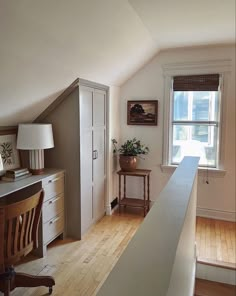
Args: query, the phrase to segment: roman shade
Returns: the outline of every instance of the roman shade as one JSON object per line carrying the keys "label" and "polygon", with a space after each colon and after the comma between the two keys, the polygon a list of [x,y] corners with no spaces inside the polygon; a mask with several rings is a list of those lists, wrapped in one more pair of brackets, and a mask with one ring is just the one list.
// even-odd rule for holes
{"label": "roman shade", "polygon": [[218,74],[208,74],[204,75],[200,75],[180,76],[175,76],[173,79],[173,90],[176,91],[218,91],[219,83],[219,79],[220,75]]}

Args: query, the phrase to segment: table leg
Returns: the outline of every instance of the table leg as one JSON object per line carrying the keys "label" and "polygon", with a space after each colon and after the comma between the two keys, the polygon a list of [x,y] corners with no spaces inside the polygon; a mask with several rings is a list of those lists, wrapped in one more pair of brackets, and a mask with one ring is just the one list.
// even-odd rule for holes
{"label": "table leg", "polygon": [[146,214],[146,177],[145,176],[143,177],[144,183],[144,218]]}
{"label": "table leg", "polygon": [[121,207],[121,175],[119,175],[119,213],[120,215]]}
{"label": "table leg", "polygon": [[124,174],[124,198],[126,198],[126,176]]}
{"label": "table leg", "polygon": [[150,208],[150,175],[147,176],[148,188],[147,196],[148,200],[148,212]]}

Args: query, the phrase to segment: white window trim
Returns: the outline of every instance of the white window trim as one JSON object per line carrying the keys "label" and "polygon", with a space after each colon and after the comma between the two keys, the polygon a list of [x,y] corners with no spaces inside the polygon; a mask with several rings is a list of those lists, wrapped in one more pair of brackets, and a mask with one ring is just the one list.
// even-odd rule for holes
{"label": "white window trim", "polygon": [[217,168],[204,168],[199,167],[200,174],[205,174],[209,172],[209,176],[224,176],[226,172],[224,165],[224,157],[225,153],[224,149],[224,145],[221,144],[225,142],[225,130],[226,126],[224,118],[226,118],[227,90],[232,61],[228,59],[223,60],[209,60],[193,62],[178,63],[170,64],[166,64],[162,66],[163,70],[164,80],[164,107],[163,138],[163,148],[162,163],[161,168],[163,172],[172,172],[175,170],[176,166],[168,164],[168,160],[170,159],[169,151],[170,153],[169,145],[171,137],[170,120],[170,115],[173,110],[170,110],[171,104],[171,85],[173,76],[187,75],[191,75],[212,74],[216,73],[222,75],[222,85],[220,119],[220,130],[219,139],[220,143],[219,156],[219,162]]}

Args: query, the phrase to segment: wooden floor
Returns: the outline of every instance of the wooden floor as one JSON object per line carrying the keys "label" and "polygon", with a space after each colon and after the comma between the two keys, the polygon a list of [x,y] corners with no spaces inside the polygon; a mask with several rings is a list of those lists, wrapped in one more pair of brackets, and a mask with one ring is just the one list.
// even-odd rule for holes
{"label": "wooden floor", "polygon": [[[120,216],[116,215],[112,216],[106,216],[99,222],[91,228],[89,232],[85,235],[81,241],[66,240],[62,241],[58,240],[52,243],[48,249],[47,257],[42,259],[28,258],[29,262],[22,264],[17,267],[18,271],[22,271],[33,274],[46,275],[52,275],[55,277],[56,285],[53,290],[53,296],[87,296],[96,295],[97,290],[105,279],[115,264],[140,224],[143,220],[142,213],[133,213],[132,215],[124,214]],[[15,289],[10,296],[32,296],[47,295],[47,288],[41,287],[39,288],[19,288]]]}
{"label": "wooden floor", "polygon": [[[142,211],[137,210],[131,214],[126,214],[106,216],[99,222],[91,228],[81,241],[67,240],[57,240],[50,245],[47,253],[47,257],[40,259],[31,256],[26,258],[25,262],[20,264],[17,268],[18,271],[22,271],[33,274],[46,275],[53,275],[56,281],[56,285],[53,291],[53,295],[62,296],[72,295],[73,296],[94,296],[101,285],[115,264],[130,240],[143,220]],[[212,221],[211,219],[197,218],[197,239],[201,256],[226,260],[233,262],[235,258],[232,250],[235,249],[235,229],[233,224],[222,221]],[[10,295],[15,296],[38,296],[47,295],[48,289],[41,287],[39,288],[18,288]],[[209,293],[204,292],[206,282],[199,280],[196,289],[196,296],[206,296],[217,295],[232,296],[230,289],[228,294],[224,291],[225,286],[219,285],[224,290],[217,289],[225,292],[221,294],[211,294],[212,285]]]}
{"label": "wooden floor", "polygon": [[204,260],[215,263],[219,262],[224,263],[229,263],[229,265],[235,266],[236,262],[236,223],[226,221],[197,217],[196,237],[198,258],[200,261],[204,261]]}
{"label": "wooden floor", "polygon": [[212,282],[210,281],[197,279],[196,281],[195,288],[195,296],[235,296],[236,294],[236,287],[234,286],[220,283]]}

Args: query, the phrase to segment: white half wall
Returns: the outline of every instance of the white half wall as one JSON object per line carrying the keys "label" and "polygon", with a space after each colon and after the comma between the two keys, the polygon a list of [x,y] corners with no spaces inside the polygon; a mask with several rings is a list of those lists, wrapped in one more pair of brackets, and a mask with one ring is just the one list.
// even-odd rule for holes
{"label": "white half wall", "polygon": [[[165,132],[163,128],[164,100],[164,80],[162,66],[166,64],[204,61],[215,60],[230,59],[232,63],[228,86],[224,100],[225,107],[224,126],[224,140],[222,149],[224,154],[224,168],[226,172],[225,176],[209,175],[209,184],[206,183],[206,174],[199,174],[198,187],[198,199],[197,203],[199,216],[203,211],[205,216],[211,216],[210,213],[214,214],[214,218],[233,220],[235,216],[235,209],[236,205],[235,196],[235,45],[229,45],[225,46],[215,46],[191,48],[182,48],[163,51],[158,54],[155,58],[139,71],[121,87],[120,115],[121,129],[121,143],[128,138],[136,137],[150,147],[150,154],[145,157],[147,159],[139,161],[139,168],[152,169],[151,178],[151,200],[155,200],[172,174],[161,172],[163,136]],[[142,100],[157,99],[159,107],[158,114],[158,126],[153,127],[143,126],[131,126],[127,125],[127,100]],[[128,193],[132,196],[136,196],[140,189],[141,184],[137,183],[131,183],[131,179],[129,183]]]}

